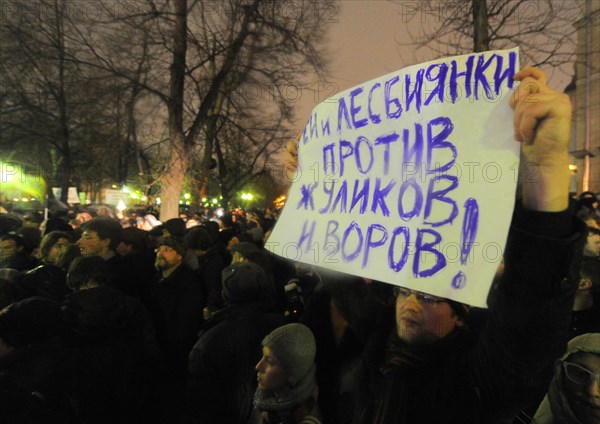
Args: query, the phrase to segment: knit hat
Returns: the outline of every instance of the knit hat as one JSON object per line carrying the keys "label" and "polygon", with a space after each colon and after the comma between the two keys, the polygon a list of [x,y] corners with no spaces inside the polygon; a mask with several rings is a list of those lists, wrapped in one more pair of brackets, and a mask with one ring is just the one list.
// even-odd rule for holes
{"label": "knit hat", "polygon": [[225,268],[222,272],[222,292],[224,300],[230,304],[238,304],[249,303],[261,300],[267,300],[271,294],[272,289],[269,284],[264,270],[260,266],[250,262],[242,262],[240,263],[235,263]]}
{"label": "knit hat", "polygon": [[309,328],[301,324],[295,323],[291,323],[278,328],[273,331],[263,339],[262,346],[269,348],[289,374],[289,380],[290,387],[295,386],[309,371],[313,365],[316,353],[316,344],[314,336]]}

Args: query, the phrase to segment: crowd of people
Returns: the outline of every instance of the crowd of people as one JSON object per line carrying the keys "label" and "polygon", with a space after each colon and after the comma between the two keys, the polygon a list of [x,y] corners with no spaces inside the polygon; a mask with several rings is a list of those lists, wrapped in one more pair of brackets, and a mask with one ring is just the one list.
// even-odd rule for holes
{"label": "crowd of people", "polygon": [[543,73],[527,67],[516,76],[521,82],[537,84],[539,103],[513,99],[516,139],[523,144],[522,160],[537,164],[540,171],[536,181],[525,181],[515,210],[504,255],[504,267],[493,283],[486,310],[416,291],[295,262],[271,254],[264,246],[276,219],[268,212],[172,218],[162,223],[146,212],[124,220],[82,213],[53,217],[43,224],[1,229],[0,248],[0,423],[130,423],[141,422],[251,424],[267,423],[310,424],[394,423],[401,424],[485,423],[600,424],[600,214],[594,193],[568,198],[568,147],[570,107],[567,97],[547,87]]}

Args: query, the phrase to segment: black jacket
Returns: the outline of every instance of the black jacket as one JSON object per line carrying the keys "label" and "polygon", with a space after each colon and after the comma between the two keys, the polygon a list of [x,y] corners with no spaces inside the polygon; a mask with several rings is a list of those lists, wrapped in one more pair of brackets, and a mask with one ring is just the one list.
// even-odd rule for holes
{"label": "black jacket", "polygon": [[73,357],[73,371],[75,382],[73,389],[73,399],[81,421],[86,423],[105,422],[130,422],[138,416],[146,400],[146,390],[159,360],[159,354],[153,326],[147,311],[138,299],[123,295],[120,291],[109,287],[98,287],[71,293],[63,304],[63,314],[70,331],[66,338]]}
{"label": "black jacket", "polygon": [[167,369],[171,377],[179,379],[185,378],[187,365],[187,356],[193,346],[203,322],[203,309],[206,303],[203,287],[198,277],[192,270],[182,263],[166,279],[161,279],[155,288],[155,297],[156,307],[154,313],[159,343]]}
{"label": "black jacket", "polygon": [[486,324],[479,334],[457,331],[432,345],[421,347],[408,346],[396,337],[392,321],[388,328],[373,336],[365,353],[363,370],[365,379],[357,387],[365,388],[355,422],[374,424],[385,423],[417,424],[421,423],[436,424],[492,424],[510,418],[545,390],[552,375],[552,363],[564,352],[568,338],[569,317],[577,282],[577,253],[581,252],[584,230],[581,223],[573,222],[568,212],[555,214],[518,210],[513,218],[505,253],[505,271],[499,283],[493,286],[488,300],[489,312]]}
{"label": "black jacket", "polygon": [[285,324],[284,316],[266,311],[260,303],[232,305],[216,325],[201,333],[189,356],[189,375],[186,398],[186,423],[229,424],[246,423],[251,410],[253,396],[257,385],[255,366],[262,356],[261,340],[274,329]]}

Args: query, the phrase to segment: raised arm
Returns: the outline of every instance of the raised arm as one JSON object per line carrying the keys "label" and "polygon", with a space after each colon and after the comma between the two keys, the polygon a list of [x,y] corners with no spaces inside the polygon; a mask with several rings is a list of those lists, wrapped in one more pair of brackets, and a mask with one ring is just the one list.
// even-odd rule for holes
{"label": "raised arm", "polygon": [[547,86],[546,77],[540,69],[526,67],[515,75],[516,80],[521,82],[511,99],[510,104],[514,111],[514,127],[516,140],[522,142],[521,159],[529,172],[523,182],[523,205],[526,209],[549,212],[564,211],[568,206],[569,182],[570,175],[568,167],[569,163],[568,150],[570,133],[571,111],[571,104],[568,96]]}

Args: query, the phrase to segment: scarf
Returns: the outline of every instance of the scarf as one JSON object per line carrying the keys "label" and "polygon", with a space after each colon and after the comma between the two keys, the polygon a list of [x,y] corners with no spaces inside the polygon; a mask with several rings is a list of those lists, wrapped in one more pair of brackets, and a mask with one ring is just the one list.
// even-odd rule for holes
{"label": "scarf", "polygon": [[[271,391],[263,391],[259,389],[256,390],[253,403],[255,409],[262,412],[274,413],[281,416],[289,414],[293,415],[294,411],[303,405],[312,403],[314,407],[314,400],[312,398],[316,382],[316,366],[313,364],[309,371],[295,386],[286,388],[281,392],[275,393]],[[312,409],[312,406],[307,409]]]}

